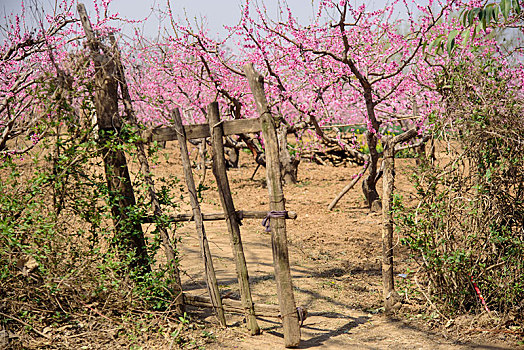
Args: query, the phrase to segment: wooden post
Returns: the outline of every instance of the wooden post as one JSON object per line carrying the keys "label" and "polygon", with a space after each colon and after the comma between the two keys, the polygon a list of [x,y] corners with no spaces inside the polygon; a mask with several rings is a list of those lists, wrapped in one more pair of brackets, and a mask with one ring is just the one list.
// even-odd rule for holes
{"label": "wooden post", "polygon": [[395,291],[394,284],[393,257],[393,230],[392,199],[394,188],[394,146],[389,139],[386,143],[383,155],[384,168],[383,181],[383,190],[382,207],[383,217],[382,240],[382,270],[384,307],[387,313],[391,312],[394,306],[398,301],[398,296]]}
{"label": "wooden post", "polygon": [[140,274],[151,271],[143,231],[140,222],[129,222],[127,212],[131,208],[135,206],[136,202],[131,182],[124,152],[122,151],[118,140],[109,140],[112,134],[119,133],[122,122],[118,112],[118,83],[116,79],[116,68],[112,59],[100,53],[100,47],[97,39],[94,34],[84,4],[78,3],[77,8],[88,42],[95,68],[95,94],[94,99],[97,116],[97,124],[100,135],[99,140],[109,192],[111,209],[116,232],[116,239],[122,255],[133,254],[134,258],[130,264],[131,269],[137,269]]}
{"label": "wooden post", "polygon": [[[287,242],[285,218],[272,218],[270,222],[272,247],[279,302],[281,310],[284,333],[285,347],[297,347],[300,343],[300,332],[299,321],[294,296],[289,261]],[[266,173],[271,211],[285,211],[285,200],[282,188],[280,162],[276,130],[273,117],[268,107],[264,89],[263,78],[254,68],[252,64],[248,64],[243,67],[253,94],[261,121],[266,153]]]}
{"label": "wooden post", "polygon": [[260,329],[256,320],[252,297],[249,283],[249,279],[246,261],[243,250],[238,219],[236,213],[229,185],[226,169],[223,141],[223,131],[221,127],[220,120],[219,111],[217,102],[213,102],[208,107],[208,120],[211,137],[212,148],[213,152],[212,156],[213,162],[213,172],[216,179],[221,202],[224,211],[226,222],[230,235],[231,245],[235,262],[242,303],[246,313],[247,323],[251,335],[260,334]]}
{"label": "wooden post", "polygon": [[[175,301],[177,314],[183,315],[184,309],[182,294],[182,286],[179,268],[176,261],[176,242],[174,247],[168,235],[168,226],[165,222],[156,220],[156,226],[159,231],[168,264],[172,264],[175,283],[172,287],[177,294]],[[132,105],[132,101],[126,79],[123,65],[121,61],[120,54],[114,35],[111,33],[109,37],[113,47],[113,59],[116,66],[118,80],[121,90],[122,98],[124,105],[124,110],[127,118],[127,122],[135,128],[138,134],[140,128]],[[140,137],[134,142],[136,149],[141,172],[147,186],[147,190],[149,197],[154,217],[158,219],[164,215],[157,195],[155,191],[154,183],[145,149],[144,144]]]}
{"label": "wooden post", "polygon": [[179,110],[175,109],[172,114],[178,138],[179,144],[186,182],[190,197],[190,202],[193,210],[193,214],[197,232],[199,236],[199,241],[201,253],[203,258],[207,289],[219,321],[222,326],[226,326],[226,322],[219,290],[214,269],[211,255],[203,223],[201,209],[198,200],[187,147],[187,141]]}
{"label": "wooden post", "polygon": [[394,311],[396,304],[400,301],[400,297],[395,290],[394,283],[393,256],[393,235],[394,227],[392,207],[393,203],[394,184],[395,176],[395,147],[398,143],[407,141],[417,135],[417,130],[413,128],[386,141],[383,156],[384,171],[383,178],[383,188],[382,211],[383,217],[382,240],[382,269],[384,306],[387,313]]}

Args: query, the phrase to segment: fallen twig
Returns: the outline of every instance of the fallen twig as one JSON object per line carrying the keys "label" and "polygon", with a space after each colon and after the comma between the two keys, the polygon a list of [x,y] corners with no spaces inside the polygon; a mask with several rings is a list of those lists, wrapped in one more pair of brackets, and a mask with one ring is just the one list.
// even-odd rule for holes
{"label": "fallen twig", "polygon": [[440,315],[448,321],[450,321],[450,319],[441,313],[438,309],[426,294],[418,282],[416,274],[414,276],[414,280],[418,288],[423,295],[426,299],[432,308]]}
{"label": "fallen twig", "polygon": [[351,183],[346,186],[337,196],[330,204],[328,207],[328,210],[332,210],[343,196],[352,188],[355,186],[355,185],[364,174],[366,171],[370,163],[368,162],[367,162],[361,172],[355,176]]}
{"label": "fallen twig", "polygon": [[0,315],[18,322],[23,325],[29,327],[32,331],[41,336],[47,339],[51,339],[51,336],[45,334],[38,330],[33,326],[23,321],[16,317],[2,313],[1,311],[0,314]]}
{"label": "fallen twig", "polygon": [[98,315],[112,322],[114,322],[121,323],[120,321],[114,320],[107,316],[103,314],[95,308],[93,308],[81,301],[80,302],[81,304]]}

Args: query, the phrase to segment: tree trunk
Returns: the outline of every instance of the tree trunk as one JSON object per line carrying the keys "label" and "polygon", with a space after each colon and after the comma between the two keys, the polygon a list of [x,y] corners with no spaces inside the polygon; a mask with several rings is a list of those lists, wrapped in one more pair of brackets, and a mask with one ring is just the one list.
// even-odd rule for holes
{"label": "tree trunk", "polygon": [[98,41],[94,34],[84,4],[78,4],[78,11],[87,38],[95,68],[95,94],[94,99],[97,116],[97,124],[100,135],[98,142],[101,148],[101,155],[103,159],[109,194],[110,205],[116,232],[115,239],[122,259],[129,259],[129,267],[134,270],[140,275],[151,271],[143,232],[140,222],[131,220],[128,214],[136,204],[134,193],[131,182],[124,152],[122,150],[121,143],[116,137],[122,125],[121,119],[118,113],[118,83],[116,79],[117,70],[112,59],[100,53]]}
{"label": "tree trunk", "polygon": [[[182,289],[179,267],[177,264],[176,242],[174,246],[169,236],[168,227],[164,222],[157,222],[156,226],[160,233],[161,238],[168,264],[172,265],[172,276],[175,282],[172,286],[174,292],[178,293],[175,300],[176,310],[178,314],[183,315],[184,311],[183,301],[181,297]],[[121,89],[122,98],[127,119],[127,122],[135,128],[138,134],[140,129],[132,103],[132,101],[125,76],[125,72],[120,57],[120,53],[114,36],[110,33],[110,39],[113,46],[114,63],[116,64],[118,81]],[[136,149],[142,175],[146,184],[153,214],[157,219],[162,218],[163,212],[161,205],[155,190],[154,182],[148,160],[143,141],[139,138],[134,143]]]}
{"label": "tree trunk", "polygon": [[380,198],[376,186],[378,179],[377,175],[378,171],[378,164],[379,156],[376,148],[377,146],[377,139],[376,134],[372,133],[368,131],[366,134],[368,147],[370,152],[369,163],[369,169],[368,176],[363,180],[362,185],[362,189],[366,202],[367,206],[372,209],[376,208],[380,208]]}
{"label": "tree trunk", "polygon": [[379,155],[377,151],[377,146],[378,140],[377,135],[380,125],[376,118],[375,111],[375,104],[373,100],[372,90],[371,86],[367,80],[361,81],[361,83],[364,89],[364,95],[368,117],[372,127],[375,130],[368,130],[366,134],[367,141],[369,152],[369,172],[367,177],[363,182],[362,189],[368,206],[372,209],[378,207],[380,199],[376,188],[376,184],[378,180],[377,174]]}
{"label": "tree trunk", "polygon": [[277,130],[277,135],[279,144],[280,156],[280,161],[284,183],[289,184],[293,184],[297,183],[298,179],[298,166],[300,162],[300,158],[291,156],[288,149],[287,137],[288,133],[288,127],[283,122]]}
{"label": "tree trunk", "polygon": [[225,151],[228,157],[227,162],[228,168],[238,168],[239,166],[239,149],[230,147],[229,147],[225,149]]}

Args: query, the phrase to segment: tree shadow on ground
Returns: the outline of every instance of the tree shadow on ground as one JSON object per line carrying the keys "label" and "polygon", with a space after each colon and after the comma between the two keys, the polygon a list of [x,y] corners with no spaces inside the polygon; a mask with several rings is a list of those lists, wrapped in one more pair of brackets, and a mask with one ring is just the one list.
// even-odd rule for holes
{"label": "tree shadow on ground", "polygon": [[[318,347],[331,338],[347,333],[352,329],[368,322],[370,318],[366,316],[362,316],[356,318],[337,313],[314,313],[313,315],[324,317],[334,318],[349,319],[349,321],[343,325],[335,329],[321,328],[310,325],[305,325],[301,328],[305,330],[309,330],[320,334],[309,339],[301,341],[299,349],[305,349]],[[263,320],[266,322],[274,323],[274,326],[264,329],[264,331],[279,338],[283,338],[283,334],[275,329],[281,329],[281,324],[273,321]]]}
{"label": "tree shadow on ground", "polygon": [[[394,324],[398,328],[401,330],[409,330],[418,332],[422,334],[428,338],[436,340],[443,339],[442,333],[432,331],[424,328],[415,324],[411,324],[404,320],[398,318],[394,316],[388,316],[387,321]],[[471,349],[494,350],[507,350],[514,349],[514,347],[510,347],[491,344],[479,344],[473,341],[466,341],[455,340],[451,341],[454,345],[461,346],[466,346]]]}

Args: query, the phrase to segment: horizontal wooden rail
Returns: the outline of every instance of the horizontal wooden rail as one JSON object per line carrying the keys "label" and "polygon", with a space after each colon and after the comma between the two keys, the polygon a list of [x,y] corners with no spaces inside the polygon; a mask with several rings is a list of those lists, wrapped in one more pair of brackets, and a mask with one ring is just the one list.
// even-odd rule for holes
{"label": "horizontal wooden rail", "polygon": [[[273,305],[254,303],[255,315],[265,317],[280,317],[280,311],[278,305]],[[208,297],[192,295],[184,293],[184,302],[186,305],[190,305],[198,307],[202,307],[213,308],[212,303]],[[241,314],[245,314],[245,310],[242,305],[241,301],[237,300],[222,298],[222,304],[225,312]]]}
{"label": "horizontal wooden rail", "polygon": [[[239,120],[221,121],[220,124],[222,124],[224,135],[242,134],[260,132],[261,130],[261,126],[259,118],[252,119],[245,119]],[[145,130],[142,134],[142,138],[147,142],[157,141],[157,142],[177,140],[177,135],[174,127],[161,127]],[[192,124],[190,125],[185,125],[184,128],[187,139],[197,139],[210,137],[209,124]]]}
{"label": "horizontal wooden rail", "polygon": [[[266,211],[248,211],[238,210],[236,212],[238,219],[263,219],[267,216],[268,212]],[[169,221],[172,222],[186,222],[195,220],[193,214],[178,214],[176,215],[170,216]],[[203,221],[212,221],[225,220],[225,213],[212,213],[210,214],[202,214],[203,218]],[[288,211],[287,214],[286,219],[296,219],[298,214],[292,211]],[[146,223],[152,223],[155,221],[153,216],[147,216],[143,222]]]}
{"label": "horizontal wooden rail", "polygon": [[[271,305],[267,304],[253,303],[254,311],[256,317],[268,317],[281,319],[280,309],[278,305]],[[202,296],[192,295],[187,293],[183,293],[184,300],[184,304],[198,307],[213,308],[213,305],[208,297]],[[222,304],[225,312],[237,314],[245,314],[245,309],[241,301],[227,298],[222,298]],[[297,315],[300,321],[301,326],[308,316],[308,311],[306,307],[302,306],[297,308]]]}

